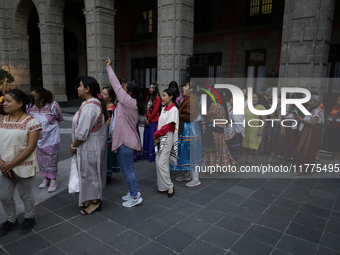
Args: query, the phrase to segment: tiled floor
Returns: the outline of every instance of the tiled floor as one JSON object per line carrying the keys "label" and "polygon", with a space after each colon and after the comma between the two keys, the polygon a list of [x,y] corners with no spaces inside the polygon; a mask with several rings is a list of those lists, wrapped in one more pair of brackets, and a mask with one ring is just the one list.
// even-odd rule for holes
{"label": "tiled floor", "polygon": [[116,174],[114,181],[104,190],[103,211],[87,216],[80,215],[77,205],[77,196],[68,194],[66,190],[36,206],[36,216],[37,224],[31,234],[21,235],[16,231],[0,238],[0,254],[133,254],[238,254],[242,255],[289,254],[340,254],[340,200],[339,195],[340,181],[336,179],[221,179],[202,179],[202,185],[191,189],[185,187],[183,183],[175,183],[176,187],[175,196],[170,199],[165,195],[156,192],[155,164],[144,161],[136,163],[140,189],[144,202],[137,207],[128,209],[121,206],[121,196],[126,194],[127,187],[121,174]]}
{"label": "tiled floor", "polygon": [[[185,187],[184,183],[175,182],[175,196],[169,199],[165,194],[157,193],[155,164],[140,160],[136,165],[139,186],[144,202],[137,207],[128,209],[123,207],[121,197],[127,193],[127,187],[122,174],[115,174],[114,181],[103,190],[103,210],[92,215],[84,216],[79,214],[80,209],[77,205],[78,196],[69,194],[66,189],[36,206],[36,225],[31,233],[21,236],[18,230],[0,238],[0,255],[7,254],[19,255],[40,254],[52,255],[59,254],[145,254],[149,255],[184,254],[198,254],[281,255],[290,254],[305,255],[325,255],[340,254],[340,179],[317,179],[295,178],[290,175],[281,179],[207,178],[201,179],[202,185],[192,188]],[[70,157],[69,150],[70,134],[62,134],[59,155],[60,161]],[[259,156],[259,162],[265,164],[266,156]],[[70,122],[66,121],[62,128],[70,128]],[[172,172],[172,180],[179,173]]]}

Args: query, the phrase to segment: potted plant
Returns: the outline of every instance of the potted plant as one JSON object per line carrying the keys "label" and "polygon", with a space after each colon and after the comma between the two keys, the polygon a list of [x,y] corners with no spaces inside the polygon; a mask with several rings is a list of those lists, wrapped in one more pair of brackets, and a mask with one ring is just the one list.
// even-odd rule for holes
{"label": "potted plant", "polygon": [[6,85],[7,85],[13,82],[14,81],[14,77],[7,71],[3,69],[0,69],[0,92],[1,90],[4,94],[6,90]]}

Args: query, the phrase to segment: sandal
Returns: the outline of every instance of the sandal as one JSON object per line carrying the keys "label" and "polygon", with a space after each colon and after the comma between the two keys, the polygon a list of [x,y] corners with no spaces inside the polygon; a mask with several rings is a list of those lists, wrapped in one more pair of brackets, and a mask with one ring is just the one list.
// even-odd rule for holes
{"label": "sandal", "polygon": [[[81,215],[89,215],[97,211],[101,211],[102,209],[102,203],[100,199],[99,199],[95,202],[91,201],[91,203],[90,204],[87,208],[82,210],[80,212]],[[85,211],[87,210],[85,209],[89,208],[90,205],[91,205],[98,205],[98,207],[97,207],[91,212]]]}
{"label": "sandal", "polygon": [[90,201],[87,205],[88,200],[87,202],[86,200],[86,202],[82,203],[80,207],[81,208],[86,209],[91,203]]}

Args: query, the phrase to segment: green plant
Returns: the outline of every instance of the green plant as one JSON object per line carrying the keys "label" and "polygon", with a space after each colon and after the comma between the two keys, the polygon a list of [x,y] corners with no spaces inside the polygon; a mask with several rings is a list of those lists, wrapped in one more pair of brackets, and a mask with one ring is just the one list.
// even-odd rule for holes
{"label": "green plant", "polygon": [[6,84],[7,85],[13,82],[14,81],[14,77],[7,71],[3,69],[0,69],[0,90],[3,92],[5,92],[6,88]]}

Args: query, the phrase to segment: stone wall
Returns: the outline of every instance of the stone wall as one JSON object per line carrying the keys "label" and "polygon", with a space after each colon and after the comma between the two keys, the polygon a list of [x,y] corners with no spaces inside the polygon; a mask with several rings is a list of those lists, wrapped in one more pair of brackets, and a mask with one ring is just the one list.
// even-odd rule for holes
{"label": "stone wall", "polygon": [[158,79],[160,86],[164,88],[170,81],[174,80],[181,84],[185,82],[186,64],[186,59],[192,56],[193,52],[193,32],[194,26],[193,22],[194,16],[194,0],[177,0],[173,1],[167,0],[158,0],[158,43],[157,58]]}
{"label": "stone wall", "polygon": [[114,64],[115,59],[114,42],[114,16],[115,18],[114,1],[112,0],[95,0],[97,1],[90,0],[86,0],[85,3],[86,26],[87,38],[87,48],[88,70],[88,75],[95,77],[100,84],[108,84],[109,82],[107,73],[105,69],[106,66],[105,61],[109,55]]}

